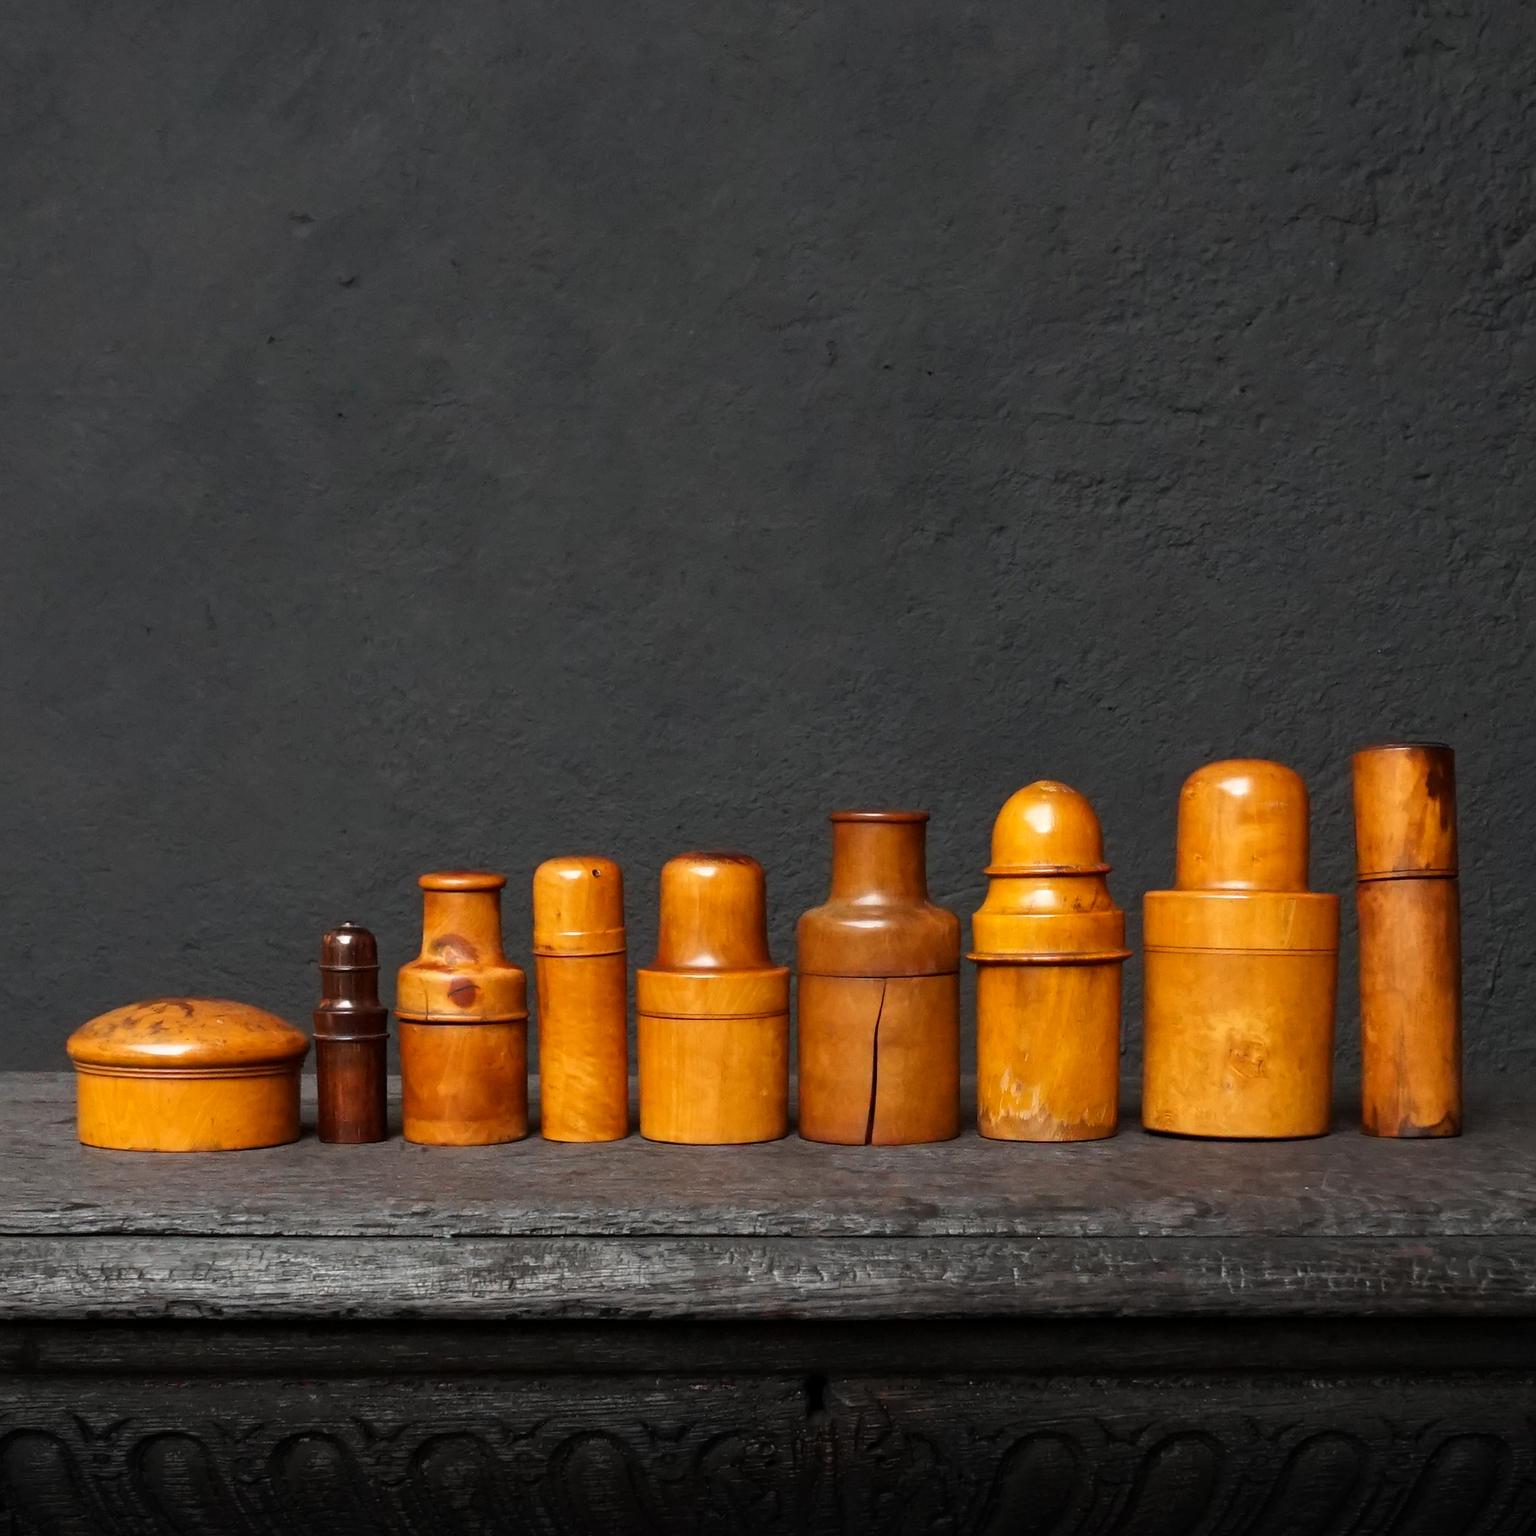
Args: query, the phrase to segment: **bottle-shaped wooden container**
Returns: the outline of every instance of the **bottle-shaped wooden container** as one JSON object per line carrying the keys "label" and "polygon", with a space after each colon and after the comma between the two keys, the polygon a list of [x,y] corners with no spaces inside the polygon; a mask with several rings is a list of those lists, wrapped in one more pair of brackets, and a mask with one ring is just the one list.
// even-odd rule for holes
{"label": "bottle-shaped wooden container", "polygon": [[1311,1136],[1327,1132],[1330,1112],[1338,936],[1338,898],[1307,890],[1309,843],[1308,796],[1301,776],[1279,763],[1247,759],[1210,763],[1185,780],[1179,804],[1175,889],[1146,893],[1144,913],[1144,1124],[1151,1130],[1198,1136],[1259,1139]]}
{"label": "bottle-shaped wooden container", "polygon": [[833,832],[831,887],[827,902],[804,913],[797,927],[799,1134],[808,1140],[853,1144],[907,1144],[948,1140],[959,1133],[959,923],[955,915],[928,900],[925,855],[927,811],[838,811],[830,816]]}
{"label": "bottle-shaped wooden container", "polygon": [[424,893],[422,952],[398,971],[396,1008],[400,1021],[403,1133],[408,1141],[441,1145],[484,1145],[518,1140],[528,1133],[526,976],[503,953],[500,902],[506,876],[482,871],[450,871],[422,875],[418,882]]}
{"label": "bottle-shaped wooden container", "polygon": [[1362,1068],[1362,1128],[1370,1135],[1411,1138],[1454,1136],[1461,1130],[1461,946],[1454,752],[1442,743],[1402,743],[1368,748],[1352,757],[1356,837]]}
{"label": "bottle-shaped wooden container", "polygon": [[977,1126],[984,1137],[1021,1141],[1077,1141],[1113,1136],[1118,1124],[1122,964],[1130,953],[1124,946],[1124,915],[1109,896],[1099,820],[1086,798],[1062,783],[1041,780],[1016,792],[1003,806],[994,825],[986,901],[973,917],[977,982]]}
{"label": "bottle-shaped wooden container", "polygon": [[387,1133],[386,1115],[388,1015],[378,995],[379,964],[375,936],[367,929],[347,922],[323,936],[319,966],[322,996],[313,1013],[318,1104],[317,1133],[322,1143],[361,1144],[385,1140]]}
{"label": "bottle-shaped wooden container", "polygon": [[662,869],[657,954],[652,965],[635,973],[641,1129],[646,1139],[691,1144],[727,1144],[766,1141],[785,1136],[788,1126],[789,971],[772,963],[767,944],[765,878],[758,862],[739,852],[694,852],[671,859]]}
{"label": "bottle-shaped wooden container", "polygon": [[533,937],[537,987],[541,1130],[545,1139],[595,1143],[623,1138],[629,1130],[627,947],[624,921],[622,873],[617,862],[600,856],[575,856],[546,860],[535,872],[532,891]]}
{"label": "bottle-shaped wooden container", "polygon": [[123,1150],[189,1152],[252,1149],[295,1141],[300,1133],[299,1073],[310,1044],[305,1034],[277,1016],[247,1004],[221,999],[174,997],[135,1003],[99,1016],[77,1029],[66,1044],[77,1074],[78,1139],[86,1145]]}

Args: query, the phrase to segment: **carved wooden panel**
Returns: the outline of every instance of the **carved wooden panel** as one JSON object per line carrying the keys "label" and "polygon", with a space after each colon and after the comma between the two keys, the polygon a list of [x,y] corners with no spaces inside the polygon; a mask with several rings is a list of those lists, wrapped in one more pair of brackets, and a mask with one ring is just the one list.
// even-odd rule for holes
{"label": "carved wooden panel", "polygon": [[117,1379],[86,1375],[6,1379],[0,1391],[0,1530],[58,1536],[104,1531],[143,1536],[364,1536],[375,1531],[430,1536],[501,1532],[889,1532],[896,1536],[1283,1536],[1458,1536],[1507,1536],[1536,1529],[1535,1378],[1273,1380],[1215,1375],[1133,1380],[1018,1375],[890,1379],[672,1375],[300,1379]]}

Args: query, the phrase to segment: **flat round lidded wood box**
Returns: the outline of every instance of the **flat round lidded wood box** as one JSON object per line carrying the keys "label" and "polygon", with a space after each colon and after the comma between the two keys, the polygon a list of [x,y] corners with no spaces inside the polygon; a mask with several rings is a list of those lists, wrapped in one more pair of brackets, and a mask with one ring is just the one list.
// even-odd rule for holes
{"label": "flat round lidded wood box", "polygon": [[299,1136],[299,1072],[310,1043],[306,1035],[277,1016],[250,1005],[221,999],[167,998],[131,1004],[99,1016],[77,1029],[66,1044],[76,1071],[78,1139],[85,1145],[121,1150],[187,1152],[249,1149],[293,1142]]}

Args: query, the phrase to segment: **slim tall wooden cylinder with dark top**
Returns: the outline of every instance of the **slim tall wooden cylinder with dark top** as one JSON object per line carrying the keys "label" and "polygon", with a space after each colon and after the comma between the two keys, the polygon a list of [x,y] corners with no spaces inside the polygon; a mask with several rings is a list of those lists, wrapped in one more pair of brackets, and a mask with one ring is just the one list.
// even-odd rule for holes
{"label": "slim tall wooden cylinder with dark top", "polygon": [[590,855],[550,859],[536,869],[532,888],[533,936],[537,989],[541,1131],[548,1140],[599,1143],[623,1138],[629,1131],[627,952],[621,869],[612,859]]}
{"label": "slim tall wooden cylinder with dark top", "polygon": [[788,1130],[789,969],[774,965],[768,950],[764,872],[756,860],[736,852],[696,852],[674,857],[662,870],[656,959],[635,974],[641,1130],[647,1140],[693,1144],[732,1144],[775,1140]]}
{"label": "slim tall wooden cylinder with dark top", "polygon": [[503,950],[500,899],[506,876],[482,871],[448,871],[422,875],[418,882],[424,892],[422,953],[398,972],[396,1008],[400,1020],[403,1132],[408,1141],[438,1145],[484,1145],[518,1140],[528,1133],[526,980],[523,970],[508,961]]}
{"label": "slim tall wooden cylinder with dark top", "polygon": [[1143,1121],[1147,1129],[1195,1136],[1264,1139],[1320,1135],[1328,1129],[1331,1099],[1338,942],[1338,897],[1308,890],[1309,810],[1306,786],[1296,772],[1274,761],[1242,759],[1211,763],[1188,776],[1179,800],[1175,889],[1146,893],[1144,917],[1144,1030]]}
{"label": "slim tall wooden cylinder with dark top", "polygon": [[347,922],[323,936],[319,963],[322,997],[313,1014],[315,1032],[319,1139],[326,1143],[359,1144],[386,1140],[387,1046],[387,1013],[378,996],[379,963],[374,935],[366,929]]}
{"label": "slim tall wooden cylinder with dark top", "polygon": [[986,1138],[1053,1142],[1101,1139],[1115,1134],[1118,1125],[1122,965],[1129,953],[1124,946],[1124,915],[1110,897],[1099,820],[1086,798],[1062,783],[1040,780],[1011,795],[994,823],[987,900],[973,916],[977,978],[977,1128]]}
{"label": "slim tall wooden cylinder with dark top", "polygon": [[925,854],[927,811],[839,811],[830,816],[834,835],[829,900],[800,917],[797,932],[799,1133],[808,1140],[850,1144],[908,1144],[948,1140],[959,1133],[959,922],[954,914],[930,902],[927,888]]}
{"label": "slim tall wooden cylinder with dark top", "polygon": [[1352,759],[1356,838],[1362,1069],[1362,1127],[1367,1134],[1398,1138],[1458,1136],[1462,1122],[1462,1059],[1461,948],[1455,770],[1453,749],[1440,743],[1394,743],[1361,750]]}

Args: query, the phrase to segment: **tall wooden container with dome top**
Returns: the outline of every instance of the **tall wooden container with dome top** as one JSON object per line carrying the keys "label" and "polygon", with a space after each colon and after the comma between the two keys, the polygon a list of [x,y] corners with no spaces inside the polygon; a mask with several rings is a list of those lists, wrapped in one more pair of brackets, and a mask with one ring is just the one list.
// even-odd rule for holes
{"label": "tall wooden container with dome top", "polygon": [[1040,780],[1018,791],[1003,805],[994,826],[987,898],[973,918],[973,960],[977,965],[977,1078],[978,1130],[988,1138],[1048,1142],[1091,1140],[1112,1136],[1117,1129],[1122,966],[1129,953],[1124,946],[1124,915],[1109,896],[1099,820],[1086,798],[1062,783]]}

